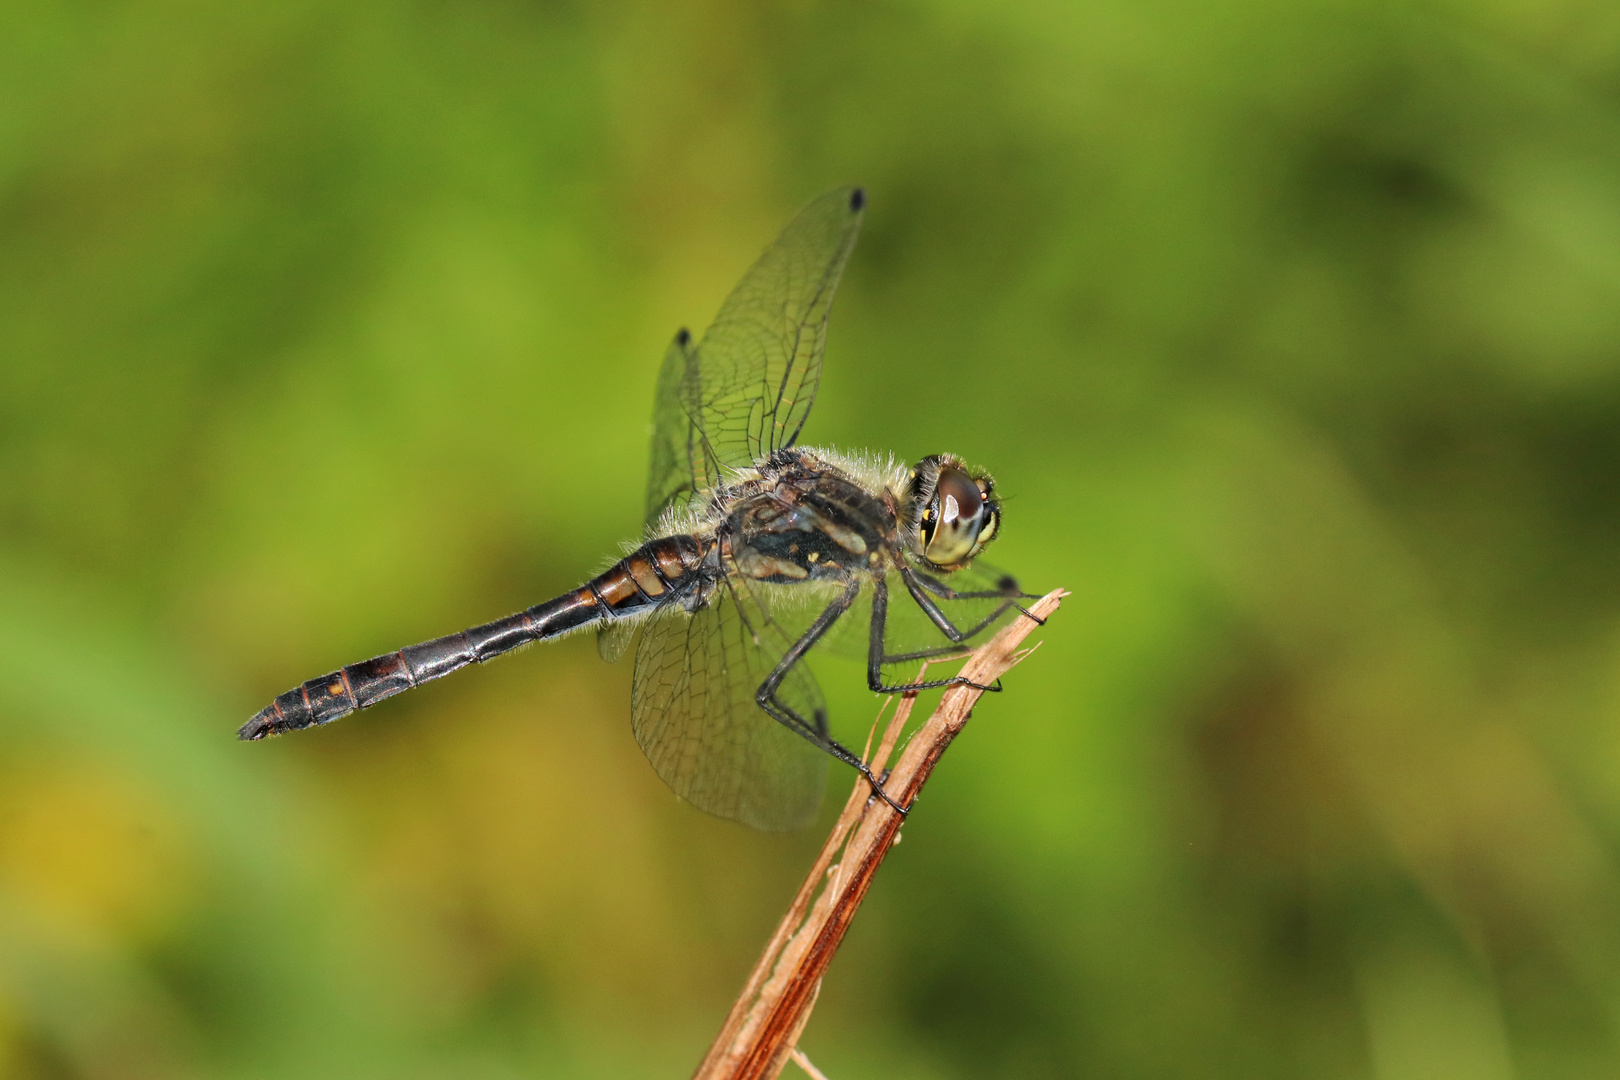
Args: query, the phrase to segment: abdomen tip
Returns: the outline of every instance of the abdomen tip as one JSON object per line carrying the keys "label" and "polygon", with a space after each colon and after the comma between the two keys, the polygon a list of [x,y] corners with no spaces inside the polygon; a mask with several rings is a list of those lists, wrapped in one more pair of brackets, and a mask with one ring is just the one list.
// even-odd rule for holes
{"label": "abdomen tip", "polygon": [[274,722],[267,714],[270,710],[265,710],[252,718],[237,731],[237,738],[241,741],[257,741],[275,733]]}

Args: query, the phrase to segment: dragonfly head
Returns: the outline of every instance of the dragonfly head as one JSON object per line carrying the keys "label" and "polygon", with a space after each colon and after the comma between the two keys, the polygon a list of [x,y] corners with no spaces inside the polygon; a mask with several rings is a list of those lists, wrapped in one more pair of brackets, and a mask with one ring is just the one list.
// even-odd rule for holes
{"label": "dragonfly head", "polygon": [[913,552],[943,570],[963,567],[981,552],[998,531],[1001,515],[1000,501],[994,495],[992,478],[986,474],[972,474],[960,460],[948,455],[934,455],[921,460],[911,472],[909,498],[909,537]]}

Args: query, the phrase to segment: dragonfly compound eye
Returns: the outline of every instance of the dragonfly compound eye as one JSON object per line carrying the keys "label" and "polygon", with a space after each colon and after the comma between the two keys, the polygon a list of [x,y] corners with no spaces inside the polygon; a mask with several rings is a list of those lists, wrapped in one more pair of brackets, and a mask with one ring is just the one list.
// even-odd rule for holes
{"label": "dragonfly compound eye", "polygon": [[979,546],[981,530],[996,516],[977,483],[962,470],[949,466],[940,469],[933,495],[925,509],[921,524],[925,555],[932,563],[947,566],[967,561]]}

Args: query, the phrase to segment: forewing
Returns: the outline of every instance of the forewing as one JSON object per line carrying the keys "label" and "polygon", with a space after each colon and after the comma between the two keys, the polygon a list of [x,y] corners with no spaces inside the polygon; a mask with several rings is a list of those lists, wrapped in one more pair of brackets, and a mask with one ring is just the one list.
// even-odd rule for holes
{"label": "forewing", "polygon": [[[820,806],[827,770],[827,754],[763,712],[753,695],[781,659],[785,645],[768,624],[761,626],[758,607],[745,595],[746,612],[724,582],[708,606],[690,613],[678,608],[655,615],[645,627],[637,652],[632,695],[632,724],[635,737],[659,776],[681,797],[706,812],[766,831],[792,830],[810,823]],[[825,713],[825,705],[813,677],[803,664],[797,664],[776,697],[807,719]]]}
{"label": "forewing", "polygon": [[846,187],[829,192],[807,205],[754,264],[726,300],[698,348],[697,366],[684,385],[686,411],[696,422],[705,463],[693,472],[716,476],[722,469],[746,466],[772,451],[793,445],[811,408],[818,384],[833,295],[856,238],[865,205],[862,189]]}
{"label": "forewing", "polygon": [[650,453],[650,465],[645,509],[647,526],[650,531],[668,507],[683,504],[700,492],[712,487],[716,477],[707,472],[709,459],[699,448],[701,437],[683,402],[687,382],[696,379],[697,350],[689,332],[683,328],[670,344],[659,373],[656,392]]}

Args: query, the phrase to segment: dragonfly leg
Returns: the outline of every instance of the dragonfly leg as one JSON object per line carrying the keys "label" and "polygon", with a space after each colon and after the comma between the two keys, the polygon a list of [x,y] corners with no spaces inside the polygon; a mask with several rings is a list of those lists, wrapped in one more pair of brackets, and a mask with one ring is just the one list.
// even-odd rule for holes
{"label": "dragonfly leg", "polygon": [[[1024,611],[1009,594],[1000,592],[956,592],[937,580],[908,568],[901,568],[900,573],[909,594],[935,625],[947,638],[956,643],[965,643],[995,623],[1010,607]],[[987,598],[1002,598],[1004,603],[967,630],[957,628],[930,593],[948,600],[957,600]],[[896,660],[921,658],[906,654],[888,659]]]}
{"label": "dragonfly leg", "polygon": [[[978,684],[962,676],[892,685],[884,684],[882,670],[885,663],[949,654],[954,648],[924,650],[920,653],[889,656],[884,651],[888,601],[887,582],[881,576],[874,581],[868,662],[868,683],[873,691],[881,693],[904,693],[950,686],[965,686],[983,691],[1000,692],[999,680],[993,685]],[[931,600],[925,603],[919,589],[911,588],[912,595],[951,641],[958,644],[980,631],[1004,611],[1005,606],[965,634],[956,628]]]}
{"label": "dragonfly leg", "polygon": [[859,591],[860,583],[855,581],[823,611],[785,654],[756,692],[755,701],[768,715],[841,761],[855,768],[867,781],[876,795],[902,816],[908,812],[889,796],[865,760],[830,737],[825,712],[818,709],[813,719],[808,720],[777,697],[777,691],[791,670],[814,644],[853,603]]}
{"label": "dragonfly leg", "polygon": [[[1000,597],[1008,599],[996,612],[981,622],[979,629],[992,622],[1010,608],[1014,608],[1039,625],[1045,625],[1045,621],[1014,601],[1018,599],[1039,599],[1039,594],[1026,593],[1019,590],[1015,580],[1009,576],[1002,579],[1003,584],[1007,586],[1006,590],[956,591],[932,576],[908,568],[904,571],[909,589],[916,595],[916,585],[943,599],[951,600],[984,599]],[[965,636],[971,636],[977,630],[968,632]]]}

